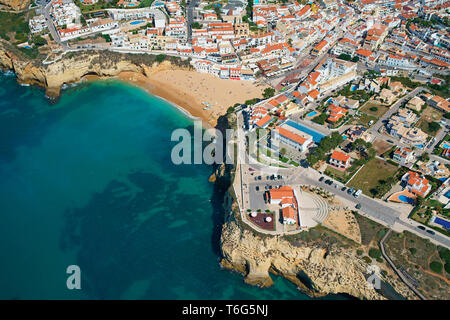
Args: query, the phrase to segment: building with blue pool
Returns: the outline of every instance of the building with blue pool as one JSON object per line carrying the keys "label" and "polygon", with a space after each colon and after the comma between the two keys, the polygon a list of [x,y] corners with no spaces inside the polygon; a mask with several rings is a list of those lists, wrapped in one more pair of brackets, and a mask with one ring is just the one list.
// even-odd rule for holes
{"label": "building with blue pool", "polygon": [[434,216],[431,218],[431,222],[439,225],[443,227],[448,230],[450,229],[450,221]]}
{"label": "building with blue pool", "polygon": [[312,138],[315,143],[319,143],[325,136],[324,134],[319,133],[319,132],[312,129],[301,124],[291,120],[288,120],[284,123],[287,125],[305,133],[312,136]]}

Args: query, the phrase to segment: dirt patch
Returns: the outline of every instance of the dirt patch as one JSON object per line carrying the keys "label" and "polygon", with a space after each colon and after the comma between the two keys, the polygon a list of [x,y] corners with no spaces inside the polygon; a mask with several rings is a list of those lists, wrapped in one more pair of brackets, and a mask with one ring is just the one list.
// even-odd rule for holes
{"label": "dirt patch", "polygon": [[383,154],[393,147],[393,144],[387,142],[381,139],[377,138],[376,138],[372,144],[373,147],[376,151],[376,153],[379,157],[382,153]]}
{"label": "dirt patch", "polygon": [[350,211],[346,210],[332,210],[328,216],[323,223],[324,226],[358,243],[361,243],[361,235],[358,223],[354,215]]}

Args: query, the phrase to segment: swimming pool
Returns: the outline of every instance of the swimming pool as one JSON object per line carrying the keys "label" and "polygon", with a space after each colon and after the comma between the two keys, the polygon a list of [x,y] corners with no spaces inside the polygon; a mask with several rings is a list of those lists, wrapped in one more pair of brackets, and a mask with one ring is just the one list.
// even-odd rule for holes
{"label": "swimming pool", "polygon": [[309,113],[308,112],[307,117],[311,117],[317,114],[317,113],[318,112],[314,111]]}
{"label": "swimming pool", "polygon": [[316,143],[318,143],[326,136],[316,131],[305,126],[290,120],[289,120],[284,123],[298,130],[308,134],[312,136],[313,140]]}
{"label": "swimming pool", "polygon": [[419,144],[421,145],[415,145],[415,147],[422,149],[423,149],[423,144]]}
{"label": "swimming pool", "polygon": [[450,148],[450,145],[446,143],[445,142],[442,146],[442,148],[446,148],[444,149]]}
{"label": "swimming pool", "polygon": [[329,103],[333,102],[333,99],[331,98],[327,100],[327,103]]}
{"label": "swimming pool", "polygon": [[139,21],[136,21],[130,22],[130,25],[135,25],[140,24],[146,22],[142,20]]}
{"label": "swimming pool", "polygon": [[358,87],[359,86],[355,85],[351,87],[351,91],[356,91]]}
{"label": "swimming pool", "polygon": [[438,217],[433,217],[433,222],[442,226],[447,229],[450,229],[450,222],[446,220],[442,219]]}
{"label": "swimming pool", "polygon": [[406,203],[413,204],[415,203],[415,200],[404,195],[400,195],[398,196],[398,200],[399,200]]}

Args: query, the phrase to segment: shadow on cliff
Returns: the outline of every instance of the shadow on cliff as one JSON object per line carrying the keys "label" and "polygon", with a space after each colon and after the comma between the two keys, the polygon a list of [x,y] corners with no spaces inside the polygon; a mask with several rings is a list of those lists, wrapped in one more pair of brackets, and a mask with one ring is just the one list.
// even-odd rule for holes
{"label": "shadow on cliff", "polygon": [[[220,259],[222,256],[220,245],[220,241],[224,219],[225,211],[223,206],[226,193],[231,184],[231,177],[230,172],[233,166],[231,165],[224,164],[225,168],[224,168],[219,165],[214,165],[214,173],[216,176],[216,180],[214,184],[214,188],[211,200],[213,210],[212,215],[213,230],[211,240],[212,250]],[[225,135],[225,130],[230,128],[230,124],[227,115],[223,115],[218,118],[216,129],[220,130],[223,134],[223,145],[226,146]],[[223,161],[225,163],[226,150],[225,149]],[[222,170],[224,174],[220,174]]]}

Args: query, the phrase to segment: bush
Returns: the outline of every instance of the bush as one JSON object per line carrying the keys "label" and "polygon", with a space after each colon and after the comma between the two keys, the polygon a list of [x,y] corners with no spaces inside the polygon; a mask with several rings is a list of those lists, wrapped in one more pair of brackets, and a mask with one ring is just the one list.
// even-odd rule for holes
{"label": "bush", "polygon": [[361,256],[363,254],[363,250],[359,249],[356,251],[356,252],[358,256]]}
{"label": "bush", "polygon": [[384,261],[381,257],[377,257],[379,258],[376,258],[376,261],[380,263],[382,263]]}
{"label": "bush", "polygon": [[369,256],[375,259],[381,258],[381,254],[380,250],[375,248],[371,248],[369,251]]}
{"label": "bush", "polygon": [[377,112],[378,111],[378,107],[373,106],[368,109],[373,112]]}
{"label": "bush", "polygon": [[387,231],[386,229],[382,229],[378,231],[377,234],[377,235],[380,239],[384,237],[387,232]]}
{"label": "bush", "polygon": [[434,261],[430,263],[430,268],[433,272],[441,274],[442,272],[443,267],[442,263],[435,261]]}
{"label": "bush", "polygon": [[227,110],[227,114],[233,113],[235,110],[235,108],[233,107],[229,107]]}
{"label": "bush", "polygon": [[159,63],[163,62],[166,58],[166,55],[162,54],[158,54],[156,57],[156,61]]}
{"label": "bush", "polygon": [[372,259],[367,256],[365,256],[361,258],[365,261],[365,262],[369,264],[372,263]]}
{"label": "bush", "polygon": [[106,42],[112,42],[111,38],[109,34],[104,34],[100,35],[105,39]]}
{"label": "bush", "polygon": [[445,269],[446,273],[450,274],[450,263],[446,263],[445,265]]}
{"label": "bush", "polygon": [[439,247],[438,250],[440,258],[446,263],[450,263],[450,250],[446,248],[442,247]]}
{"label": "bush", "polygon": [[411,254],[411,255],[415,255],[415,254],[417,251],[417,249],[415,248],[409,248],[409,250]]}

